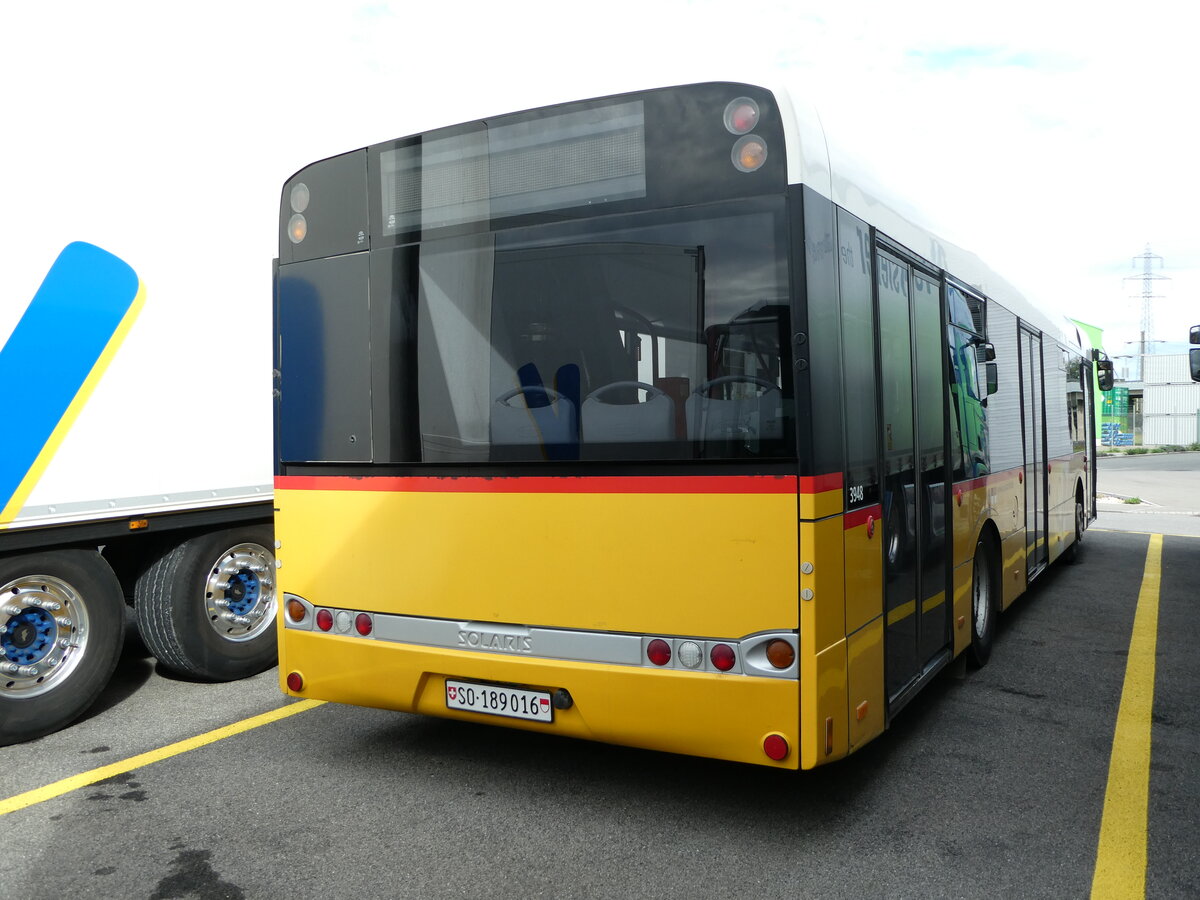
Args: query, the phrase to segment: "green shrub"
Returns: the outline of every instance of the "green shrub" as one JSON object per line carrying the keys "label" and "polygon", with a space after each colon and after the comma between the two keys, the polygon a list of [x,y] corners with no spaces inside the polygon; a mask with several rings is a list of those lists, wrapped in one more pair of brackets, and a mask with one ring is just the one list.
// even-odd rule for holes
{"label": "green shrub", "polygon": [[1140,455],[1150,453],[1149,449],[1145,447],[1131,447],[1124,451],[1126,455]]}
{"label": "green shrub", "polygon": [[1135,505],[1140,504],[1144,501],[1137,497],[1130,497],[1123,500],[1124,504]]}

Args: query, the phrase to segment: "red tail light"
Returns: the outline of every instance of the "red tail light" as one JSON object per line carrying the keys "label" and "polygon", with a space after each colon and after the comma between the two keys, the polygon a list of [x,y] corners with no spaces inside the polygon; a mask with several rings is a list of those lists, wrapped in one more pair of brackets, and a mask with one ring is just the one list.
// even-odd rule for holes
{"label": "red tail light", "polygon": [[364,613],[359,613],[355,620],[355,627],[358,633],[363,636],[368,636],[371,632],[373,628],[373,623],[371,617]]}
{"label": "red tail light", "polygon": [[663,666],[670,662],[672,653],[670,644],[663,640],[659,639],[654,639],[647,646],[647,657],[654,665]]}
{"label": "red tail light", "polygon": [[736,655],[733,649],[727,644],[715,644],[710,651],[710,659],[715,668],[721,671],[728,671],[733,668],[736,662]]}
{"label": "red tail light", "polygon": [[316,615],[316,623],[319,629],[326,632],[331,630],[334,622],[332,613],[327,609],[320,609]]}
{"label": "red tail light", "polygon": [[790,751],[789,745],[784,737],[778,734],[771,734],[764,739],[763,746],[764,753],[771,759],[775,761],[781,761],[787,757]]}
{"label": "red tail light", "polygon": [[293,671],[288,674],[286,678],[286,683],[289,690],[295,693],[301,692],[304,685],[303,678],[299,672]]}

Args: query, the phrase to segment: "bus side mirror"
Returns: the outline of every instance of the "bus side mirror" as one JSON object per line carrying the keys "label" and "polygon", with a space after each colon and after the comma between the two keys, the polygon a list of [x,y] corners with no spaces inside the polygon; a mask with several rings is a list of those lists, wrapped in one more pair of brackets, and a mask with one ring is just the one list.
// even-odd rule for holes
{"label": "bus side mirror", "polygon": [[998,368],[996,362],[987,362],[985,366],[985,371],[987,395],[990,396],[998,391]]}
{"label": "bus side mirror", "polygon": [[1096,361],[1096,369],[1098,385],[1101,391],[1109,391],[1113,389],[1114,381],[1113,364],[1111,360],[1104,359]]}
{"label": "bus side mirror", "polygon": [[981,362],[989,362],[996,359],[996,355],[994,345],[979,338],[972,338],[971,343],[975,349],[976,359]]}
{"label": "bus side mirror", "polygon": [[1200,344],[1200,325],[1192,326],[1190,330],[1190,344]]}
{"label": "bus side mirror", "polygon": [[1200,382],[1200,347],[1190,349],[1189,353],[1190,369],[1191,380]]}

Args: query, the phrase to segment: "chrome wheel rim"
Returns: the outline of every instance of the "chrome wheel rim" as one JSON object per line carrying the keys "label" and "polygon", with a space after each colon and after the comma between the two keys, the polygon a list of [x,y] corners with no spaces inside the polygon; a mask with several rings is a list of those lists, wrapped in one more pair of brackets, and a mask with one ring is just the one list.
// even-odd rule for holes
{"label": "chrome wheel rim", "polygon": [[990,611],[990,581],[986,556],[978,555],[975,560],[975,570],[973,579],[972,606],[975,634],[980,637],[985,634]]}
{"label": "chrome wheel rim", "polygon": [[0,588],[0,695],[15,698],[30,698],[46,693],[67,679],[83,660],[89,635],[89,619],[86,605],[81,596],[70,584],[56,577],[34,574],[11,581]]}
{"label": "chrome wheel rim", "polygon": [[272,552],[259,544],[246,542],[232,546],[221,554],[210,569],[205,588],[205,607],[209,625],[224,639],[235,642],[245,642],[255,639],[273,626],[276,606],[276,592],[273,578],[275,561]]}

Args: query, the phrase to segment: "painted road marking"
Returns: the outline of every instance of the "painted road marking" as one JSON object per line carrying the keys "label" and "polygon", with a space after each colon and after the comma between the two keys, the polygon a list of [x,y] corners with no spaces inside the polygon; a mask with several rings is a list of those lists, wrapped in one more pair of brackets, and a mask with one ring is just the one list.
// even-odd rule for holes
{"label": "painted road marking", "polygon": [[325,701],[303,700],[199,735],[58,781],[40,788],[0,800],[0,816],[31,806],[98,782],[207,745],[226,738],[272,723],[322,705]]}
{"label": "painted road marking", "polygon": [[1094,899],[1144,897],[1147,860],[1148,801],[1156,643],[1161,575],[1162,534],[1151,534],[1134,620],[1122,693],[1116,722],[1091,895]]}

